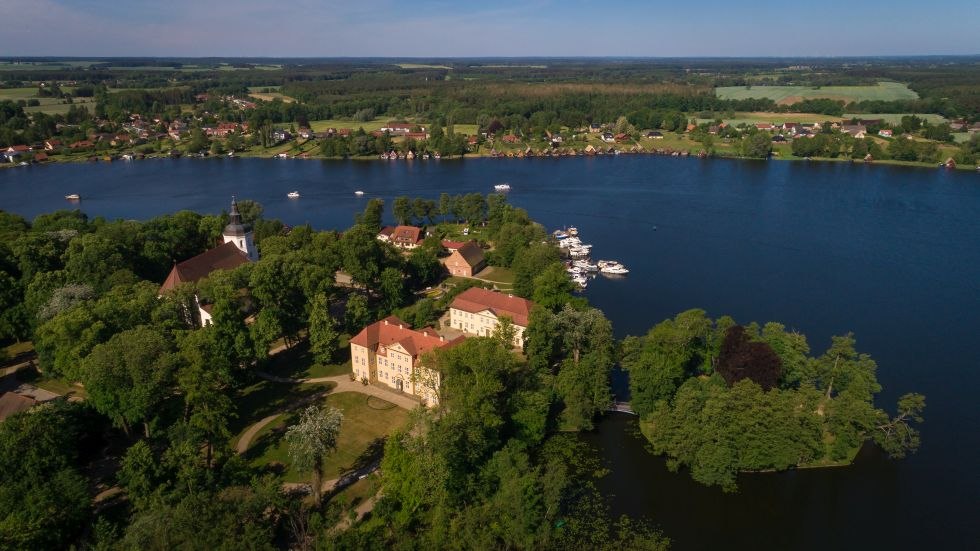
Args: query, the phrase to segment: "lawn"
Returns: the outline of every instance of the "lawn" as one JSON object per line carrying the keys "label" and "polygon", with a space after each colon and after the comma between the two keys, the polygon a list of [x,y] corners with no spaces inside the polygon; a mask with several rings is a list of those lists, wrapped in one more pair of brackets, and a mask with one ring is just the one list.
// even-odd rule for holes
{"label": "lawn", "polygon": [[468,136],[477,134],[479,130],[479,126],[476,124],[454,124],[454,132],[460,134],[468,135]]}
{"label": "lawn", "polygon": [[11,344],[0,350],[0,363],[8,358],[13,359],[20,355],[24,355],[32,353],[34,350],[32,341],[24,341],[19,343]]}
{"label": "lawn", "polygon": [[807,99],[823,98],[850,102],[854,101],[875,100],[889,101],[898,100],[917,99],[918,95],[904,84],[893,82],[880,82],[876,85],[858,86],[825,86],[821,87],[801,86],[744,86],[716,87],[715,92],[717,97],[724,99],[770,98],[780,104],[790,104]]}
{"label": "lawn", "polygon": [[348,345],[349,335],[343,334],[340,338],[338,350],[334,357],[335,363],[324,364],[316,361],[309,351],[308,341],[304,341],[273,356],[265,370],[269,373],[277,376],[301,379],[326,377],[349,374],[351,369]]}
{"label": "lawn", "polygon": [[296,384],[280,383],[262,380],[241,390],[236,400],[236,416],[230,423],[229,428],[233,434],[240,434],[249,426],[270,415],[284,411],[301,401],[317,394],[328,391],[334,387],[334,383],[320,384]]}
{"label": "lawn", "polygon": [[[323,463],[325,479],[332,479],[349,470],[366,465],[381,453],[383,438],[406,422],[409,412],[380,399],[352,392],[327,395],[322,404],[339,409],[344,415],[336,451],[328,456]],[[287,428],[298,421],[299,411],[294,411],[280,417],[257,434],[246,456],[254,465],[263,466],[278,463],[284,466],[284,480],[288,482],[304,482],[310,479],[309,473],[298,472],[289,467],[288,447],[283,437]]]}
{"label": "lawn", "polygon": [[509,268],[497,266],[489,266],[477,274],[478,278],[497,283],[509,286],[512,286],[515,280],[515,273]]}

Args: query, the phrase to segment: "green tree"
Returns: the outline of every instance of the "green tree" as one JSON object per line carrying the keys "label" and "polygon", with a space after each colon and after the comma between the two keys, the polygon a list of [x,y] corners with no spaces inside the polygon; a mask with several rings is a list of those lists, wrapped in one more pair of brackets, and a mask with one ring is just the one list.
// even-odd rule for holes
{"label": "green tree", "polygon": [[406,299],[405,279],[402,272],[396,268],[388,267],[381,271],[379,289],[386,312],[390,312],[403,305]]}
{"label": "green tree", "polygon": [[384,209],[384,200],[373,198],[368,201],[362,214],[358,216],[356,221],[358,225],[363,226],[371,232],[375,234],[381,229]]}
{"label": "green tree", "polygon": [[335,323],[329,312],[329,302],[326,294],[320,292],[314,296],[310,307],[309,324],[309,333],[310,349],[319,363],[331,363],[333,356],[337,352],[339,335],[335,327]]}
{"label": "green tree", "polygon": [[890,419],[884,412],[878,411],[878,423],[875,428],[874,437],[875,442],[887,453],[893,458],[903,458],[909,453],[913,453],[917,450],[920,443],[920,433],[912,424],[923,422],[922,412],[925,407],[925,398],[922,394],[910,393],[899,398],[896,417]]}
{"label": "green tree", "polygon": [[534,290],[532,296],[534,302],[546,308],[556,311],[568,304],[572,297],[572,292],[576,289],[567,272],[560,263],[551,263],[537,276],[533,280]]}
{"label": "green tree", "polygon": [[372,313],[366,297],[360,294],[351,294],[347,299],[344,322],[347,330],[353,334],[359,331],[369,323],[372,317]]}
{"label": "green tree", "polygon": [[285,437],[288,447],[289,455],[296,469],[302,471],[312,471],[313,475],[312,490],[315,504],[319,504],[321,500],[323,469],[323,462],[327,455],[335,450],[343,416],[340,411],[334,408],[321,409],[316,406],[309,406],[302,414],[298,423],[288,428]]}
{"label": "green tree", "polygon": [[405,196],[400,196],[395,198],[392,206],[393,214],[398,225],[408,225],[412,224],[414,215],[412,205],[410,199]]}
{"label": "green tree", "polygon": [[94,347],[91,352],[82,362],[82,378],[91,403],[95,409],[112,419],[113,423],[129,434],[131,425],[143,423],[145,437],[150,437],[150,421],[156,414],[161,403],[168,397],[178,360],[171,342],[159,331],[146,327],[139,327],[116,334],[105,343]]}

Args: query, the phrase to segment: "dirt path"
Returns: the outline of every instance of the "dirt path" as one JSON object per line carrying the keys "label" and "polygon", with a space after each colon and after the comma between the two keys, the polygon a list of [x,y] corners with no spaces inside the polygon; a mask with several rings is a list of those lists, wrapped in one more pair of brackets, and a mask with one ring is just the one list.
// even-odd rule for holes
{"label": "dirt path", "polygon": [[239,454],[244,454],[248,449],[252,440],[260,430],[283,414],[285,412],[279,412],[262,419],[248,428],[238,441],[236,445],[236,452]]}

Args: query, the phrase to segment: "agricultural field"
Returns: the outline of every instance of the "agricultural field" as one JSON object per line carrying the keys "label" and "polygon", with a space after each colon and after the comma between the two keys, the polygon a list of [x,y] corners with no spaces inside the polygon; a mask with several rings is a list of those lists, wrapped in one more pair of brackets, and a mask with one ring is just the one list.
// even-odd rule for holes
{"label": "agricultural field", "polygon": [[[828,121],[841,121],[840,117],[820,114],[802,113],[753,112],[735,112],[731,118],[725,116],[720,113],[717,114],[717,118],[721,118],[725,122],[731,125],[764,123],[781,124],[787,122],[810,123],[822,123]],[[698,118],[698,123],[712,122],[716,119]],[[868,115],[864,115],[865,118],[872,118]]]}
{"label": "agricultural field", "polygon": [[735,100],[754,98],[769,98],[781,105],[789,105],[807,99],[816,99],[821,98],[851,102],[870,100],[880,100],[885,101],[917,99],[918,95],[904,84],[893,82],[880,82],[874,86],[826,86],[820,87],[798,86],[749,86],[717,87],[715,91],[717,98]]}
{"label": "agricultural field", "polygon": [[248,97],[264,101],[271,101],[278,99],[286,103],[292,103],[296,102],[295,98],[284,95],[280,92],[250,92]]}
{"label": "agricultural field", "polygon": [[310,128],[315,132],[322,132],[329,128],[341,129],[342,128],[349,128],[353,129],[362,128],[368,132],[382,128],[391,119],[387,118],[376,118],[370,121],[364,121],[336,119],[310,121]]}
{"label": "agricultural field", "polygon": [[[854,118],[861,119],[881,119],[889,124],[894,125],[900,124],[902,117],[910,115],[909,113],[869,114],[853,114],[845,113],[842,119],[849,120]],[[949,121],[940,114],[915,114],[918,118],[923,119],[932,124],[941,124]]]}
{"label": "agricultural field", "polygon": [[40,106],[32,106],[24,107],[24,111],[27,113],[41,112],[50,115],[60,114],[63,115],[67,114],[72,105],[83,107],[92,112],[95,106],[95,101],[80,101],[76,100],[73,104],[61,103],[46,103],[42,101]]}
{"label": "agricultural field", "polygon": [[425,64],[407,63],[398,63],[397,66],[403,69],[440,69],[451,70],[452,68],[448,66],[444,65]]}

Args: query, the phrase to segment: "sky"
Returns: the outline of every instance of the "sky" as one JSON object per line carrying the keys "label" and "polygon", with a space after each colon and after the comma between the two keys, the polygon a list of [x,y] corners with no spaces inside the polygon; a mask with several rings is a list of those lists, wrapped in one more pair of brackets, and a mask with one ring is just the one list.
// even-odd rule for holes
{"label": "sky", "polygon": [[4,15],[0,20],[0,56],[35,56],[314,57],[448,57],[603,56],[674,57],[681,56],[842,56],[980,54],[980,0],[819,0],[815,1],[727,0],[668,1],[602,0],[345,0],[0,0]]}

